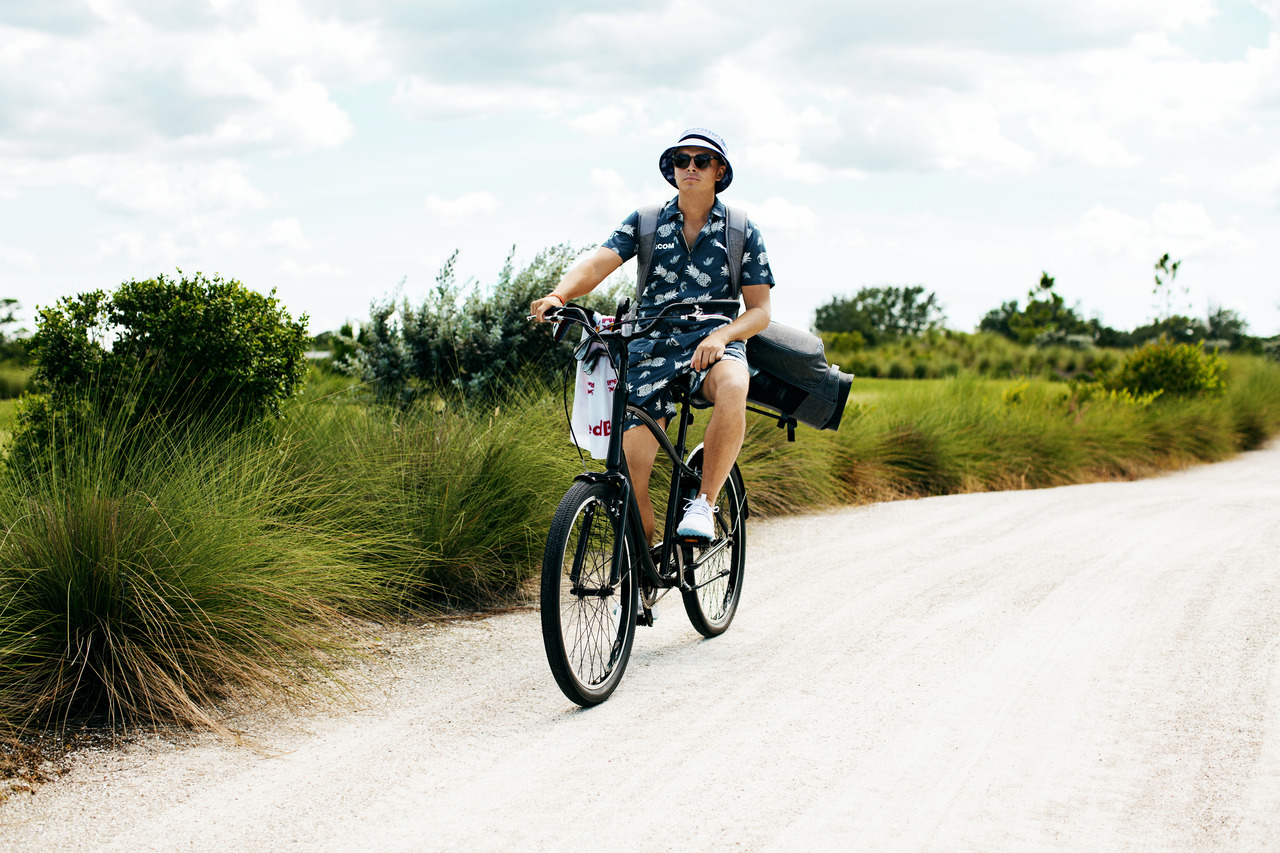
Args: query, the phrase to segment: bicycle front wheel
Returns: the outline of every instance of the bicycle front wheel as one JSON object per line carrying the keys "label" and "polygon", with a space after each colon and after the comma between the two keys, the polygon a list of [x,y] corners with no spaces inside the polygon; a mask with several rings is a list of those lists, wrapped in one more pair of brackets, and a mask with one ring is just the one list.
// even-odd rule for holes
{"label": "bicycle front wheel", "polygon": [[745,563],[746,535],[746,512],[745,491],[736,464],[722,491],[714,517],[714,537],[705,548],[683,545],[684,580],[688,589],[682,589],[683,602],[692,626],[705,637],[713,637],[723,633],[733,620],[739,602]]}
{"label": "bicycle front wheel", "polygon": [[633,642],[636,620],[636,592],[633,568],[626,548],[615,580],[612,568],[616,540],[622,534],[616,517],[609,510],[617,502],[616,491],[605,483],[578,482],[568,491],[556,510],[545,547],[541,586],[541,617],[545,652],[555,680],[568,699],[584,707],[604,702],[617,686],[625,670]]}

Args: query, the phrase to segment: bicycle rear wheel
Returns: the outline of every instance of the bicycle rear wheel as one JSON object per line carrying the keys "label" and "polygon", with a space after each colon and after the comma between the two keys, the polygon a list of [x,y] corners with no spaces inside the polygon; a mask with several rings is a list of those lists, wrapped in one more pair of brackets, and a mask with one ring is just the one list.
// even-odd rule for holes
{"label": "bicycle rear wheel", "polygon": [[[713,637],[723,633],[733,620],[739,602],[745,564],[746,530],[746,508],[745,493],[740,474],[735,466],[722,491],[714,516],[714,537],[706,547],[683,545],[684,582],[691,589],[681,589],[686,612],[694,628],[705,637]],[[699,469],[700,456],[690,464]]]}
{"label": "bicycle rear wheel", "polygon": [[541,581],[541,618],[545,651],[555,680],[568,699],[584,707],[604,702],[618,685],[627,665],[635,632],[637,599],[635,577],[628,549],[623,548],[623,561],[616,584],[610,584],[614,545],[622,531],[609,509],[616,500],[616,491],[605,483],[578,482],[568,491],[556,510],[546,544]]}

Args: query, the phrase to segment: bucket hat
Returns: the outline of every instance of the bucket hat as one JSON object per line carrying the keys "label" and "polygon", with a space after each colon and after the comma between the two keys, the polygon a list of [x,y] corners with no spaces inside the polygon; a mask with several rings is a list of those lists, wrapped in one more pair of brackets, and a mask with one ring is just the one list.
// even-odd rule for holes
{"label": "bucket hat", "polygon": [[665,179],[674,186],[678,186],[674,176],[673,154],[676,149],[685,146],[696,146],[706,148],[716,153],[724,163],[726,170],[724,175],[716,184],[716,193],[721,192],[729,186],[733,178],[733,170],[727,155],[724,140],[717,134],[704,128],[690,128],[683,133],[677,142],[662,153],[659,160],[660,171]]}

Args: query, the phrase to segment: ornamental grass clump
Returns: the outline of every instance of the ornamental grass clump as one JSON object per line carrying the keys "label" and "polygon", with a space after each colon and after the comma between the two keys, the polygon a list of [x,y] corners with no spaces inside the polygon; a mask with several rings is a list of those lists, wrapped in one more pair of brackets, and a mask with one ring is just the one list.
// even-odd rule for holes
{"label": "ornamental grass clump", "polygon": [[56,430],[39,464],[0,473],[0,651],[0,718],[24,728],[57,725],[74,716],[99,717],[116,726],[172,722],[213,729],[222,727],[215,707],[223,699],[301,691],[348,652],[341,615],[367,609],[377,590],[376,577],[342,559],[310,516],[280,517],[278,496],[300,485],[286,483],[272,443],[244,433],[147,430],[147,443],[137,442],[124,417],[105,421],[81,420],[73,432]]}
{"label": "ornamental grass clump", "polygon": [[282,425],[281,465],[290,472],[287,480],[304,485],[296,493],[279,495],[286,514],[322,519],[328,529],[350,531],[335,546],[345,549],[347,558],[366,567],[388,585],[384,594],[403,608],[477,606],[509,600],[536,570],[560,483],[567,489],[579,459],[567,442],[559,402],[530,380],[529,387],[496,406],[474,405],[457,393],[425,395],[408,408],[365,405],[359,389],[306,400],[291,410]]}

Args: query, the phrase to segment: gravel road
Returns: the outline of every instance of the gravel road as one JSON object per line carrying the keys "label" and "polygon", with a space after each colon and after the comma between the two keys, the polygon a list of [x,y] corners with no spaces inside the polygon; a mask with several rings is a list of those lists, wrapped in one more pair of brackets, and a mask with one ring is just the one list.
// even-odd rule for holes
{"label": "gravel road", "polygon": [[677,597],[662,601],[656,627],[639,630],[630,669],[612,700],[580,712],[560,696],[543,657],[536,611],[387,634],[384,653],[347,702],[295,713],[265,712],[235,721],[255,744],[148,736],[124,750],[81,755],[63,779],[0,805],[0,850],[631,850],[1275,850],[1280,849],[1280,446],[1223,462],[1152,480],[890,503],[752,524],[742,607],[728,634],[705,642],[690,628]]}

